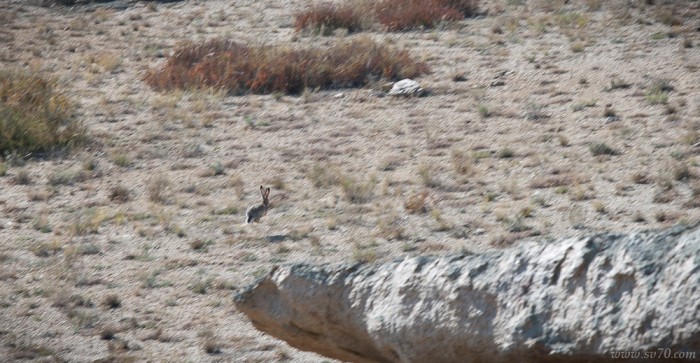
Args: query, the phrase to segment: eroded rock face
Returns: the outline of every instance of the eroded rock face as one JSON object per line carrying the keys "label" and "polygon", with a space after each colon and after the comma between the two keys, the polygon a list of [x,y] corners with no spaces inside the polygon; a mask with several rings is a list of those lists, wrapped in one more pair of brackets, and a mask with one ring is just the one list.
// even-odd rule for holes
{"label": "eroded rock face", "polygon": [[510,249],[478,255],[409,258],[381,265],[355,265],[330,269],[298,264],[276,268],[269,275],[236,296],[236,306],[248,316],[257,328],[300,349],[313,351],[336,359],[358,362],[384,362],[613,361],[611,354],[616,351],[654,351],[667,347],[673,352],[694,352],[700,360],[700,229],[676,229],[625,235],[607,234],[548,243],[524,243]]}

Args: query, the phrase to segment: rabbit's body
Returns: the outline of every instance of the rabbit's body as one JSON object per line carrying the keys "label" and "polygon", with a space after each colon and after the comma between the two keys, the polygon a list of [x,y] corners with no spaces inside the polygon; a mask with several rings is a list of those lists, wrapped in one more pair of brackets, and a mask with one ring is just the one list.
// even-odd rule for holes
{"label": "rabbit's body", "polygon": [[269,197],[270,189],[269,187],[265,189],[260,185],[260,190],[263,201],[262,204],[255,205],[248,208],[246,212],[246,223],[248,224],[252,222],[259,223],[259,221],[266,213],[269,207]]}
{"label": "rabbit's body", "polygon": [[249,207],[247,211],[246,212],[246,223],[256,222],[257,223],[259,222],[260,218],[266,214],[266,207],[263,205],[256,205]]}

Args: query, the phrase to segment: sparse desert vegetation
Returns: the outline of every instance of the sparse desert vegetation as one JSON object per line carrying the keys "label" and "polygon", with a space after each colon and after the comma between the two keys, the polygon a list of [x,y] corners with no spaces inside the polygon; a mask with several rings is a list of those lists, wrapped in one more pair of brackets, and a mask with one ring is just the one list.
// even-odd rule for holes
{"label": "sparse desert vegetation", "polygon": [[[118,3],[77,0],[36,2],[0,1],[0,303],[0,358],[68,361],[185,361],[324,361],[323,357],[297,350],[259,333],[232,307],[231,294],[281,263],[373,263],[422,254],[472,253],[509,246],[524,238],[541,241],[602,231],[624,232],[700,222],[700,46],[700,1],[446,1],[390,0],[373,2],[345,0],[328,3],[257,1],[232,3],[227,1]],[[245,209],[260,201],[259,185],[272,185],[271,208],[260,224],[243,225]],[[425,97],[397,98],[386,95],[393,81],[411,76],[428,92]]]}

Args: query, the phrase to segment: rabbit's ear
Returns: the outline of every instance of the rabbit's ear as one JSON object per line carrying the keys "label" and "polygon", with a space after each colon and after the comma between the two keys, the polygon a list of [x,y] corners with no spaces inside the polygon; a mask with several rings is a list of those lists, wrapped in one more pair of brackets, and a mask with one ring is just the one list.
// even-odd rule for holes
{"label": "rabbit's ear", "polygon": [[266,200],[267,201],[269,197],[270,192],[270,188],[269,187],[265,189],[264,196],[264,200]]}
{"label": "rabbit's ear", "polygon": [[264,189],[262,185],[260,187],[260,192],[263,199],[265,198]]}

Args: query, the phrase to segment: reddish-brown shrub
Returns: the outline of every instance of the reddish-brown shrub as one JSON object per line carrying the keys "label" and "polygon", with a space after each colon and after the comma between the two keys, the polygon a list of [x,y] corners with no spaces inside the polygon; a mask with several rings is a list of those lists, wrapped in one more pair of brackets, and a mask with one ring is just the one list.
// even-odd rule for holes
{"label": "reddish-brown shrub", "polygon": [[390,31],[398,31],[421,27],[431,28],[441,22],[455,21],[476,14],[479,0],[381,0],[373,3],[365,0],[349,0],[345,3],[337,4],[328,2],[318,3],[296,14],[295,27],[297,31],[308,29],[325,32],[340,28],[346,28],[350,32],[356,32],[371,27],[371,23],[379,23]]}
{"label": "reddish-brown shrub", "polygon": [[369,80],[382,78],[392,80],[404,78],[412,78],[429,71],[427,64],[414,60],[406,50],[393,48],[376,42],[369,38],[363,37],[347,41],[325,48],[318,47],[294,48],[283,46],[250,46],[221,39],[211,40],[201,45],[189,44],[179,47],[167,60],[162,68],[148,71],[145,77],[146,83],[157,90],[204,88],[224,89],[233,94],[282,92],[289,93],[300,93],[306,88],[338,88],[364,86]]}
{"label": "reddish-brown shrub", "polygon": [[[347,3],[338,5],[330,2],[325,2],[312,5],[306,9],[296,14],[295,19],[295,28],[297,32],[306,29],[325,32],[341,28],[346,28],[350,33],[363,30],[363,25],[368,22],[363,20],[362,9],[354,7]],[[365,16],[368,13],[364,12]]]}
{"label": "reddish-brown shrub", "polygon": [[442,21],[456,21],[463,18],[464,14],[455,8],[449,6],[445,0],[383,0],[376,5],[376,12],[378,21],[390,31],[397,31],[420,27],[430,28]]}

